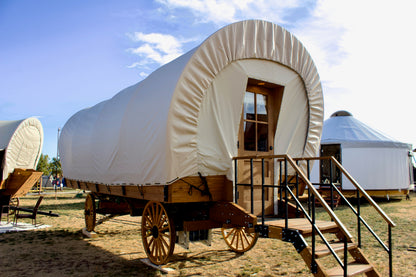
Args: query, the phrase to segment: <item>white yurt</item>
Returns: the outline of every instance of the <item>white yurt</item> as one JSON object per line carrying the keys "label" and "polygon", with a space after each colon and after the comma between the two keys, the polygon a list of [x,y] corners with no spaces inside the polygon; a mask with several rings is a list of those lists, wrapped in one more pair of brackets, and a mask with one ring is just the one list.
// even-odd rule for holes
{"label": "white yurt", "polygon": [[241,149],[254,152],[282,154],[287,153],[295,157],[314,156],[318,153],[323,119],[323,100],[320,79],[313,61],[306,49],[296,37],[278,25],[261,20],[249,20],[228,25],[210,36],[197,47],[158,69],[140,82],[121,91],[112,98],[75,113],[64,126],[59,141],[59,150],[64,176],[69,179],[104,184],[165,184],[182,177],[204,175],[226,175],[231,181],[233,177],[233,166],[232,157],[238,156]]}
{"label": "white yurt", "polygon": [[[411,145],[406,143],[400,142],[372,128],[353,117],[352,114],[346,111],[338,111],[331,115],[331,117],[324,122],[321,144],[321,156],[334,156],[353,177],[370,195],[375,196],[386,197],[404,195],[408,193],[409,187],[413,182],[413,176],[411,160]],[[328,171],[323,168],[324,164],[321,161],[320,166],[317,162],[313,170],[313,181],[324,183],[328,176]],[[333,177],[341,184],[342,190],[348,194],[347,191],[353,191],[356,189],[349,180],[338,172],[334,172]]]}
{"label": "white yurt", "polygon": [[35,169],[41,154],[43,142],[43,129],[40,121],[36,118],[27,118],[27,119],[11,121],[0,121],[0,160],[2,164],[1,169],[1,173],[0,182],[8,178],[8,175],[13,172],[15,168],[24,169]]}

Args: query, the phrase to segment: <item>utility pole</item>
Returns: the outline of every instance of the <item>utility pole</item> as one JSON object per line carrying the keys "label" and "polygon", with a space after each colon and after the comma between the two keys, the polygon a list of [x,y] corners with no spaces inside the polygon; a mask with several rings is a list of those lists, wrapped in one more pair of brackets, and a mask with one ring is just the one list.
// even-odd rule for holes
{"label": "utility pole", "polygon": [[60,160],[59,153],[59,135],[61,130],[58,126],[57,139],[57,153],[56,157],[58,161]]}

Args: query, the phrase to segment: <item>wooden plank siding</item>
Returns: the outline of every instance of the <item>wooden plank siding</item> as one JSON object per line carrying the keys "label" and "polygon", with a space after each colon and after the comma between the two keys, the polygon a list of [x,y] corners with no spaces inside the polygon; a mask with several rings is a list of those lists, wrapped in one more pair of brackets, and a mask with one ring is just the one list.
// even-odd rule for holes
{"label": "wooden plank siding", "polygon": [[[215,176],[209,176],[205,177],[208,185],[208,190],[205,190],[205,186],[202,179],[198,176],[191,176],[179,179],[171,184],[161,185],[110,185],[66,179],[66,183],[68,187],[90,191],[99,194],[115,196],[159,202],[170,203],[185,203],[196,202],[219,201],[232,201],[233,197],[232,184],[224,175],[217,175]],[[200,191],[209,191],[210,195]]]}

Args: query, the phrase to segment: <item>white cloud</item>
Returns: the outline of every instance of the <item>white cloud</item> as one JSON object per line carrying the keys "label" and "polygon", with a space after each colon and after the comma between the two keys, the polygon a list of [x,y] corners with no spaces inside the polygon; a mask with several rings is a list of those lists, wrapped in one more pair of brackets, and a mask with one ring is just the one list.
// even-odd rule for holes
{"label": "white cloud", "polygon": [[414,71],[413,66],[416,62],[416,55],[414,49],[413,35],[416,19],[412,14],[414,4],[410,1],[403,0],[395,1],[360,1],[354,0],[342,1],[320,0],[317,4],[310,18],[298,25],[294,32],[305,45],[311,54],[318,68],[323,83],[326,117],[338,109],[345,109],[351,111],[355,117],[384,132],[405,142],[416,143],[416,131],[406,127],[407,121],[413,117],[413,104],[416,98],[413,88]]}
{"label": "white cloud", "polygon": [[283,18],[286,10],[298,7],[304,2],[297,0],[282,0],[278,1],[256,0],[159,0],[157,1],[172,10],[181,8],[188,9],[195,15],[196,21],[203,22],[212,22],[217,25],[221,25],[245,19],[261,19],[270,20],[276,22],[283,22]]}
{"label": "white cloud", "polygon": [[134,54],[138,55],[144,59],[140,62],[136,62],[129,66],[129,68],[137,67],[145,65],[149,63],[156,63],[162,65],[169,62],[179,56],[183,54],[182,46],[185,41],[180,40],[171,35],[157,33],[153,33],[145,34],[140,32],[136,32],[132,34],[127,35],[135,42],[141,43],[140,47],[127,49],[128,51]]}
{"label": "white cloud", "polygon": [[[416,143],[416,132],[404,127],[404,123],[397,124],[413,117],[413,104],[416,100],[415,92],[413,91],[414,67],[416,63],[416,53],[413,49],[413,36],[416,19],[413,14],[413,2],[409,0],[386,1],[382,0],[337,0],[318,0],[314,3],[301,1],[233,0],[157,0],[173,15],[179,16],[181,10],[187,10],[194,15],[194,22],[212,23],[218,26],[245,19],[265,19],[284,26],[290,26],[290,31],[299,38],[311,54],[317,66],[323,84],[326,116],[340,109],[350,110],[358,119],[403,141]],[[136,66],[151,62],[163,64],[182,54],[184,41],[169,35],[134,33],[131,38],[140,43],[139,47],[129,50],[145,59]],[[296,14],[300,10],[302,14]]]}
{"label": "white cloud", "polygon": [[149,74],[144,72],[140,72],[142,73],[139,73],[139,76],[143,78],[147,77]]}

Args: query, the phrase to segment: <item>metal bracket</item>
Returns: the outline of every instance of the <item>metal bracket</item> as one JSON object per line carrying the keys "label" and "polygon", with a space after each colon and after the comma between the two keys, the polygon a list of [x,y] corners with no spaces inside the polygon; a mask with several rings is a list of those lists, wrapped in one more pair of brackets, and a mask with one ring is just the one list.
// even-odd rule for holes
{"label": "metal bracket", "polygon": [[282,232],[282,240],[288,242],[292,243],[298,253],[302,252],[302,250],[306,248],[308,244],[307,243],[304,239],[302,235],[296,230],[287,229],[283,229]]}
{"label": "metal bracket", "polygon": [[269,237],[269,226],[267,225],[257,225],[255,226],[255,230],[256,234],[258,232],[260,237],[267,238]]}
{"label": "metal bracket", "polygon": [[164,188],[164,201],[167,202],[168,202],[169,198],[169,185],[165,185]]}
{"label": "metal bracket", "polygon": [[312,273],[315,274],[318,272],[318,266],[314,258],[313,261],[312,261],[310,266],[311,270]]}

